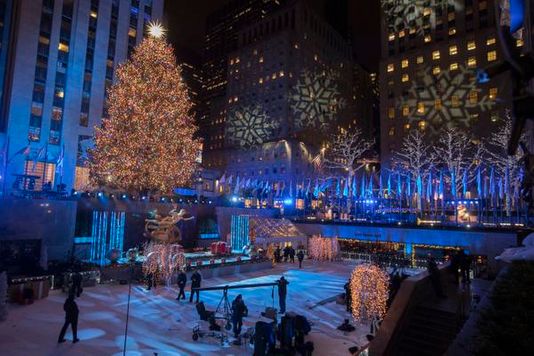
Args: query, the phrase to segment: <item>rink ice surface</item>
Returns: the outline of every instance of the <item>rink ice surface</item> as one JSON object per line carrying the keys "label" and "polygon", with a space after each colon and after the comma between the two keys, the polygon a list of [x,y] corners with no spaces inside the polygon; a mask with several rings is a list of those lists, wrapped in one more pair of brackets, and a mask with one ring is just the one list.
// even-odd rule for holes
{"label": "rink ice surface", "polygon": [[[58,291],[51,291],[49,297],[27,306],[10,305],[8,319],[0,324],[0,355],[122,355],[128,293],[128,285],[100,285],[84,289],[82,296],[76,299],[80,312],[78,331],[79,343],[73,345],[71,330],[67,330],[67,343],[57,344],[58,335],[64,320],[63,305],[66,295]],[[286,309],[305,316],[313,323],[312,330],[306,339],[314,342],[314,355],[348,355],[348,347],[366,344],[365,336],[369,331],[369,326],[356,324],[345,310],[344,306],[332,302],[309,309],[309,306],[343,292],[343,286],[355,265],[339,263],[316,263],[305,261],[303,269],[299,270],[297,263],[279,265],[274,268],[250,273],[210,279],[203,281],[203,287],[233,284],[263,283],[275,281],[283,274],[289,282]],[[176,301],[177,287],[159,287],[148,292],[142,285],[132,285],[127,348],[127,355],[245,355],[252,355],[252,345],[222,346],[219,339],[207,337],[192,341],[192,329],[199,321],[194,304],[188,302],[190,291],[186,291],[186,301]],[[228,290],[230,303],[237,294],[242,294],[249,311],[249,317],[244,319],[243,332],[254,324],[265,307],[273,305],[272,287],[263,287],[255,289]],[[201,292],[200,299],[205,303],[208,310],[214,310],[221,299],[222,291]],[[348,317],[358,330],[350,333],[339,332],[336,328]],[[278,292],[274,289],[274,306],[278,309]]]}

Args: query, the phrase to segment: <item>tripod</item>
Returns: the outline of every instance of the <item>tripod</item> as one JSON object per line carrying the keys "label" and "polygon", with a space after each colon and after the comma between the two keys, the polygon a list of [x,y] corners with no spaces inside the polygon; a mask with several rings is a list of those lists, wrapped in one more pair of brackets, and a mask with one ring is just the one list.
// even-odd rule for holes
{"label": "tripod", "polygon": [[226,330],[230,330],[232,326],[230,321],[232,312],[231,305],[228,299],[228,286],[227,286],[223,288],[223,295],[216,309],[215,314],[221,313],[224,316],[221,318],[226,320],[226,324],[225,326]]}

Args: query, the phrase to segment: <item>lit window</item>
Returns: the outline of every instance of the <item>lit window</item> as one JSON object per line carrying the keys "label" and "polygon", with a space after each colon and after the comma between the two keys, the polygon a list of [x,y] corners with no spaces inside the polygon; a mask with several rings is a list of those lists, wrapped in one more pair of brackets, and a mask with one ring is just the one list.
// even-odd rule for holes
{"label": "lit window", "polygon": [[91,17],[93,18],[97,18],[97,12],[95,11],[91,11],[90,14]]}
{"label": "lit window", "polygon": [[457,70],[458,68],[458,63],[454,62],[456,63],[451,63],[449,68],[452,72],[452,70]]}
{"label": "lit window", "polygon": [[427,7],[423,9],[423,16],[430,16],[431,12],[431,9]]}
{"label": "lit window", "polygon": [[498,89],[495,87],[489,89],[489,97],[491,100],[495,100],[497,96],[498,92]]}
{"label": "lit window", "polygon": [[429,35],[425,35],[424,40],[425,43],[427,43],[431,42],[431,36]]}
{"label": "lit window", "polygon": [[476,63],[476,58],[474,57],[469,57],[468,60],[467,65],[468,63],[468,67],[476,67],[477,61]]}
{"label": "lit window", "polygon": [[394,41],[395,39],[395,35],[396,34],[393,33],[389,34],[388,39],[390,41]]}
{"label": "lit window", "polygon": [[410,128],[410,124],[405,124],[404,127],[404,128],[407,132]]}
{"label": "lit window", "polygon": [[448,15],[448,21],[452,21],[455,20],[455,12],[449,12]]}
{"label": "lit window", "polygon": [[69,46],[66,44],[59,42],[58,46],[58,50],[65,52],[68,52],[69,50]]}
{"label": "lit window", "polygon": [[417,113],[420,114],[424,114],[425,112],[425,107],[423,102],[419,102],[417,105]]}
{"label": "lit window", "polygon": [[433,60],[437,60],[440,59],[440,51],[438,50],[434,51],[432,53],[432,58]]}
{"label": "lit window", "polygon": [[272,80],[273,78],[273,80],[277,78],[277,74],[275,73],[273,73],[271,77]]}
{"label": "lit window", "polygon": [[425,130],[426,128],[426,121],[423,120],[419,122],[418,125],[420,130]]}
{"label": "lit window", "polygon": [[496,43],[496,41],[495,37],[489,37],[488,39],[487,37],[486,44],[489,45],[487,46],[492,45]]}
{"label": "lit window", "polygon": [[50,42],[49,38],[42,36],[40,36],[39,39],[39,43],[43,44],[48,45]]}
{"label": "lit window", "polygon": [[263,84],[263,78],[259,78],[258,82],[260,83],[258,84]]}
{"label": "lit window", "polygon": [[416,60],[417,64],[422,64],[424,61],[424,57],[422,56],[418,56]]}
{"label": "lit window", "polygon": [[409,62],[408,59],[403,59],[401,63],[401,67],[403,68],[407,68],[409,66]]}
{"label": "lit window", "polygon": [[451,103],[453,108],[459,107],[460,103],[459,101],[459,97],[457,95],[453,95],[451,98]]}
{"label": "lit window", "polygon": [[473,90],[469,92],[469,103],[474,105],[477,104],[478,100],[478,94],[476,90]]}
{"label": "lit window", "polygon": [[131,37],[136,37],[136,29],[130,27],[128,31],[128,36]]}
{"label": "lit window", "polygon": [[395,127],[390,127],[388,133],[389,136],[394,136],[395,134]]}
{"label": "lit window", "polygon": [[314,60],[317,61],[318,61],[318,55],[316,54],[314,54]]}
{"label": "lit window", "polygon": [[395,109],[393,107],[389,107],[388,110],[388,118],[393,119],[395,116]]}
{"label": "lit window", "polygon": [[404,82],[410,81],[409,80],[409,75],[407,74],[403,74],[402,77],[401,81]]}
{"label": "lit window", "polygon": [[258,50],[256,49],[253,50],[253,55],[257,55],[258,54]]}
{"label": "lit window", "polygon": [[404,105],[402,109],[402,115],[406,117],[407,116],[409,115],[409,107],[408,105]]}
{"label": "lit window", "polygon": [[283,70],[279,72],[279,76],[282,77],[284,77],[285,74]]}
{"label": "lit window", "polygon": [[474,40],[470,40],[472,41],[468,41],[467,48],[468,51],[476,49],[476,44]]}
{"label": "lit window", "polygon": [[458,53],[458,49],[456,45],[454,45],[449,47],[449,54],[452,55],[456,55]]}
{"label": "lit window", "polygon": [[516,42],[516,46],[518,47],[522,47],[524,45],[524,41],[521,39],[517,39]]}
{"label": "lit window", "polygon": [[441,99],[437,98],[436,100],[435,98],[435,109],[437,110],[441,110],[442,108],[442,103]]}
{"label": "lit window", "polygon": [[449,36],[455,35],[456,33],[456,28],[454,27],[450,27],[452,28],[449,28],[448,32]]}
{"label": "lit window", "polygon": [[491,51],[490,50],[487,54],[487,58],[488,62],[495,61],[497,58],[497,54],[495,50]]}
{"label": "lit window", "polygon": [[403,30],[399,32],[399,38],[403,38],[405,35],[405,31]]}
{"label": "lit window", "polygon": [[390,73],[388,72],[393,72],[394,70],[394,64],[391,63],[387,65],[387,72]]}
{"label": "lit window", "polygon": [[439,66],[437,66],[432,69],[432,73],[435,75],[438,75],[441,71]]}
{"label": "lit window", "polygon": [[264,60],[263,56],[259,58],[259,63],[263,63],[264,61]]}
{"label": "lit window", "polygon": [[490,116],[491,121],[493,122],[497,122],[499,120],[499,116],[497,112],[492,112]]}

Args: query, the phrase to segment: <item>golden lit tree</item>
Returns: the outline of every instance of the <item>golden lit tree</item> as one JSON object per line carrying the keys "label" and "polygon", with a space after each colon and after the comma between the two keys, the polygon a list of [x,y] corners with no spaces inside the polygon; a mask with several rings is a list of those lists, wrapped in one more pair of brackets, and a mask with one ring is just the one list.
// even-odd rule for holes
{"label": "golden lit tree", "polygon": [[385,316],[387,308],[387,301],[389,293],[389,277],[387,273],[378,266],[370,264],[363,264],[355,267],[350,278],[350,287],[352,314],[355,319],[359,321],[370,321],[375,317],[382,318]]}
{"label": "golden lit tree", "polygon": [[180,67],[176,65],[176,61],[172,46],[166,42],[163,29],[159,24],[153,24],[149,30],[149,35],[136,47],[130,60],[119,66],[116,72],[116,81],[109,90],[108,97],[109,118],[103,120],[101,126],[95,129],[95,147],[91,152],[91,179],[94,184],[136,193],[170,193],[174,187],[187,184],[196,168],[195,160],[201,143],[193,137],[197,129],[192,118],[192,107],[187,88],[182,79]]}

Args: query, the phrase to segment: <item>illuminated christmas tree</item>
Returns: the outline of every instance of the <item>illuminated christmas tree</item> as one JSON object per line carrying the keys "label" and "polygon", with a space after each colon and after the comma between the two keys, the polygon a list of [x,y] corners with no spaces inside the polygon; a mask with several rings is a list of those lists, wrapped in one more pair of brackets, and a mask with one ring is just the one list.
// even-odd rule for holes
{"label": "illuminated christmas tree", "polygon": [[196,168],[195,160],[201,143],[193,137],[197,129],[192,118],[192,106],[185,83],[183,82],[180,69],[176,64],[172,46],[166,42],[163,29],[159,24],[153,24],[149,29],[149,35],[136,47],[130,60],[119,66],[116,72],[116,81],[110,90],[108,99],[109,117],[103,120],[101,126],[95,129],[95,147],[91,152],[91,177],[94,184],[131,192],[146,193],[169,193],[175,187],[187,184]]}

